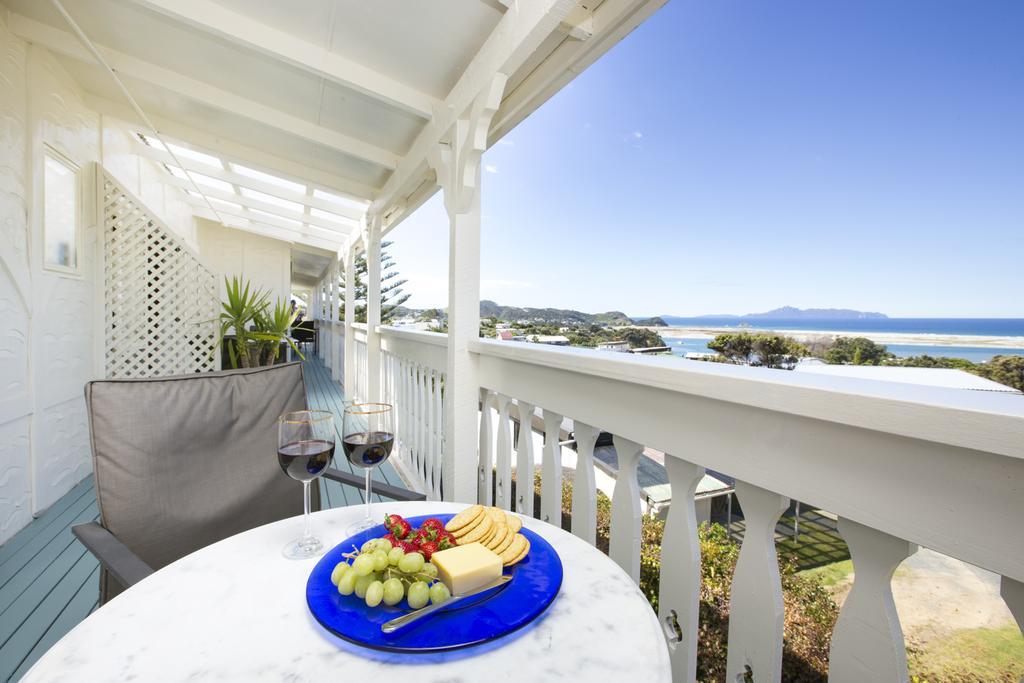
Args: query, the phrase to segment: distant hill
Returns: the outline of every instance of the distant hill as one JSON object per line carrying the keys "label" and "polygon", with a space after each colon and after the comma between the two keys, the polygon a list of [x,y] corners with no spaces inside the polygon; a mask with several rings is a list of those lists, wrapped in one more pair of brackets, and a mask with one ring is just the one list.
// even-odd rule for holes
{"label": "distant hill", "polygon": [[738,320],[842,320],[865,319],[888,319],[887,315],[877,312],[867,312],[848,309],[837,309],[833,308],[823,309],[817,308],[801,309],[789,306],[785,306],[764,312],[741,315],[705,315],[688,318],[677,316],[663,316],[669,319],[688,319],[693,320],[706,319],[721,319],[726,318]]}
{"label": "distant hill", "polygon": [[590,314],[570,309],[542,308],[526,308],[500,305],[492,301],[482,300],[480,304],[480,317],[494,317],[505,322],[526,321],[539,321],[553,323],[566,323],[620,325],[629,325],[633,324],[632,320],[622,312],[616,311],[611,311],[603,313]]}
{"label": "distant hill", "polygon": [[633,324],[644,327],[667,327],[668,323],[658,315],[653,317],[645,318],[633,318]]}

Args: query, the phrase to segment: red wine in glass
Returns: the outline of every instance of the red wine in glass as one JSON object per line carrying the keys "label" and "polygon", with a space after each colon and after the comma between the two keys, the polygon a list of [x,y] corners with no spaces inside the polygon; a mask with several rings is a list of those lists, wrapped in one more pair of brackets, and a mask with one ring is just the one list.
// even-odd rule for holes
{"label": "red wine in glass", "polygon": [[329,466],[335,447],[334,443],[323,440],[314,439],[288,443],[278,447],[278,459],[283,471],[290,477],[299,481],[310,481],[320,475]]}
{"label": "red wine in glass", "polygon": [[379,431],[347,433],[343,439],[343,449],[349,462],[355,466],[362,468],[371,468],[384,462],[390,455],[394,442],[394,435],[389,432]]}

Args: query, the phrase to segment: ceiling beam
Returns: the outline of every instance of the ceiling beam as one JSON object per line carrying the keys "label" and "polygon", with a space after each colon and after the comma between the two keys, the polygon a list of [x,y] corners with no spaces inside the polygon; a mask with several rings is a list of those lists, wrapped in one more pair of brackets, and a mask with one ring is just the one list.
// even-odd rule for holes
{"label": "ceiling beam", "polygon": [[431,118],[433,108],[439,103],[437,99],[336,53],[303,40],[295,36],[236,12],[208,0],[131,0],[137,4],[188,25],[218,36],[228,41],[281,61],[384,103],[427,120]]}
{"label": "ceiling beam", "polygon": [[[237,115],[266,126],[375,164],[389,170],[395,169],[401,156],[359,139],[263,104],[177,72],[95,43],[96,48],[115,71],[122,75],[140,80],[219,110]],[[23,16],[11,13],[8,20],[8,28],[16,35],[57,53],[91,64],[95,63],[92,55],[73,34]]]}
{"label": "ceiling beam", "polygon": [[[295,225],[281,218],[251,212],[244,207],[238,209],[227,207],[214,201],[213,206],[218,214],[253,221],[291,233],[297,239],[315,239],[333,245],[334,250],[344,243],[345,235],[343,234],[314,227],[305,227],[301,225]],[[184,201],[196,209],[208,209],[206,203],[200,199],[188,195]],[[314,234],[315,230],[320,234]]]}
{"label": "ceiling beam", "polygon": [[371,208],[372,213],[384,215],[393,203],[400,202],[421,184],[423,176],[428,173],[427,158],[437,144],[443,140],[458,117],[463,115],[478,94],[488,87],[495,75],[501,73],[511,76],[526,61],[571,12],[576,4],[574,0],[532,0],[528,2],[518,2],[510,6],[462,74],[436,113],[432,124],[424,127],[397,168],[386,182]]}
{"label": "ceiling beam", "polygon": [[[311,206],[327,211],[337,213],[338,205],[326,200],[308,196],[304,194],[234,172],[228,171],[219,166],[215,166],[179,156],[179,160],[185,170],[203,174],[233,184],[258,191],[272,196],[302,204],[307,203]],[[178,165],[169,153],[146,145],[140,141],[133,143],[132,152],[144,158],[172,166]]]}
{"label": "ceiling beam", "polygon": [[313,237],[298,235],[271,225],[249,219],[250,225],[245,226],[229,223],[224,223],[207,206],[203,205],[195,208],[193,212],[194,216],[206,219],[229,228],[262,236],[293,244],[299,244],[324,250],[333,253],[337,252],[338,246],[333,242]]}
{"label": "ceiling beam", "polygon": [[[243,207],[271,213],[283,219],[298,221],[343,237],[359,228],[351,223],[344,224],[330,221],[310,214],[306,214],[231,192],[227,192],[203,185],[201,189],[207,197],[239,204]],[[161,182],[168,186],[184,190],[193,190],[192,185],[189,181],[173,176],[161,169]]]}
{"label": "ceiling beam", "polygon": [[[300,184],[311,185],[319,189],[359,202],[369,202],[379,189],[308,165],[308,161],[282,157],[189,125],[147,112],[147,117],[155,124],[160,134],[171,142],[259,170]],[[107,117],[116,119],[129,130],[138,130],[145,133],[146,128],[129,105],[116,102],[86,91],[82,96],[87,107]],[[366,211],[346,206],[336,206],[335,212],[355,220],[360,220]]]}

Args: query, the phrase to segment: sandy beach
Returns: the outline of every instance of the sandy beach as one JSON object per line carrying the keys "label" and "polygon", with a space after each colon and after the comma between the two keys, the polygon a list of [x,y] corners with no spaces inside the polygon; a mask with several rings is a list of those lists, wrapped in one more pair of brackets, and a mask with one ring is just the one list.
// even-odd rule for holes
{"label": "sandy beach", "polygon": [[[862,336],[881,344],[896,344],[907,345],[985,347],[1024,349],[1024,337],[1016,336],[950,335],[938,334],[833,331],[829,330],[772,330],[766,328],[749,328],[750,332],[760,332],[771,331],[803,341],[821,337],[854,336]],[[734,327],[705,327],[701,326],[679,327],[647,327],[664,338],[712,339],[719,334],[741,331]]]}

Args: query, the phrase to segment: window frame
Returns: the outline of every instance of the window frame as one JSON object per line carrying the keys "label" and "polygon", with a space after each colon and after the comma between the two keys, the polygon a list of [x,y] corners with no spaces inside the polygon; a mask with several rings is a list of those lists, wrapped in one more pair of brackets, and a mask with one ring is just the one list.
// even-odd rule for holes
{"label": "window frame", "polygon": [[[82,277],[82,260],[83,238],[82,222],[83,206],[83,184],[81,171],[82,167],[66,154],[48,143],[43,142],[43,155],[41,193],[42,197],[41,208],[42,242],[41,257],[43,270],[65,276]],[[72,172],[74,176],[75,205],[74,232],[75,266],[67,266],[48,261],[47,246],[46,187],[46,163],[49,158],[62,165]]]}

